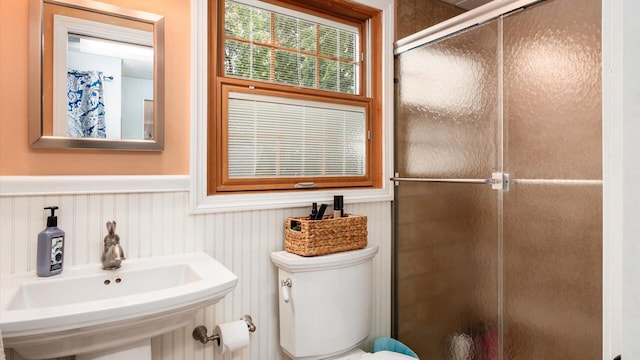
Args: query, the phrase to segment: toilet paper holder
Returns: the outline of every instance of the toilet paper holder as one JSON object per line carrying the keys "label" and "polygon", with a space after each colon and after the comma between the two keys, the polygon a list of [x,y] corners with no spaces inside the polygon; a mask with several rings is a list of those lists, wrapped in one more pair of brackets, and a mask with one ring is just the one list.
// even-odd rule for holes
{"label": "toilet paper holder", "polygon": [[[214,334],[211,336],[207,335],[208,331],[205,325],[200,325],[193,329],[192,335],[193,339],[199,341],[204,345],[210,341],[216,341],[219,346],[220,344],[220,334]],[[247,324],[248,329],[250,333],[255,332],[256,328],[255,324],[254,324],[250,315],[243,315],[240,320],[244,320]]]}

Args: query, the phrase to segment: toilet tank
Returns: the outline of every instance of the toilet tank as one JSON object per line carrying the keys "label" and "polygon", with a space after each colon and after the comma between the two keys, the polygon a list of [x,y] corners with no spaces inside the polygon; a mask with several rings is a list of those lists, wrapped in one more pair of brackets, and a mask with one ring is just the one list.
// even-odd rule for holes
{"label": "toilet tank", "polygon": [[284,352],[293,359],[321,359],[333,356],[357,347],[370,334],[373,289],[372,268],[372,261],[378,250],[377,246],[363,249],[313,257],[304,257],[283,251],[271,253],[272,260],[278,269],[280,343]]}

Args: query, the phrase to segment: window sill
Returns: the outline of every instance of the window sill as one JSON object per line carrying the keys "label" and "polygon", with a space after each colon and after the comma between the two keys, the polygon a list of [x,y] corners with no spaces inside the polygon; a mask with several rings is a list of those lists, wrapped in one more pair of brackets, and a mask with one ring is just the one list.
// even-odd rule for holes
{"label": "window sill", "polygon": [[387,184],[387,188],[379,189],[342,189],[320,190],[299,190],[288,192],[248,193],[238,194],[227,194],[211,196],[197,196],[197,191],[193,187],[194,179],[192,179],[191,199],[192,203],[191,209],[192,213],[208,213],[273,209],[304,207],[310,207],[313,202],[332,204],[334,195],[343,195],[346,204],[387,201],[393,201],[393,194],[392,183]]}

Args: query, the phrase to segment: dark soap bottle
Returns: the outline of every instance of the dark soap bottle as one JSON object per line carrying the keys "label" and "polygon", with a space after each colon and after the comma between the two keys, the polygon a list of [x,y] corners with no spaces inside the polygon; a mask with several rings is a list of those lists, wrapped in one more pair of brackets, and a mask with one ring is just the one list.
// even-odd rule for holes
{"label": "dark soap bottle", "polygon": [[59,274],[63,271],[64,249],[64,243],[65,233],[57,227],[57,218],[54,211],[59,208],[56,206],[44,208],[51,211],[50,215],[47,219],[47,227],[38,234],[37,255],[37,275],[41,277],[46,277]]}

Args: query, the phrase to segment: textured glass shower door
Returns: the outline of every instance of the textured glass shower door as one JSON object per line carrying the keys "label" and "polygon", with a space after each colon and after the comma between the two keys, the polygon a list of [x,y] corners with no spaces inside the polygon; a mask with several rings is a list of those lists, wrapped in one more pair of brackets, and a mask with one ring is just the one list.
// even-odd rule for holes
{"label": "textured glass shower door", "polygon": [[[501,193],[484,184],[400,182],[396,189],[396,284],[397,336],[423,359],[449,359],[452,345],[462,347],[453,351],[464,359],[470,355],[469,343],[489,354],[497,354],[500,329],[499,306],[500,257],[499,230]],[[499,24],[494,22],[469,32],[403,53],[397,59],[397,75],[399,82],[396,92],[396,168],[401,177],[478,179],[490,178],[492,173],[501,171],[501,126],[499,96]]]}
{"label": "textured glass shower door", "polygon": [[396,189],[395,215],[396,291],[395,335],[425,359],[601,359],[601,265],[602,221],[601,164],[600,0],[554,0],[496,20],[470,30],[399,54],[397,59],[396,118],[396,168],[400,177],[486,179],[494,172],[508,172],[512,180],[508,191],[492,190],[488,184],[400,182]]}
{"label": "textured glass shower door", "polygon": [[514,180],[510,191],[504,193],[504,248],[504,359],[602,359],[602,187],[601,2],[594,0],[556,0],[504,18],[503,46],[504,50],[504,114],[505,146],[504,167]]}

